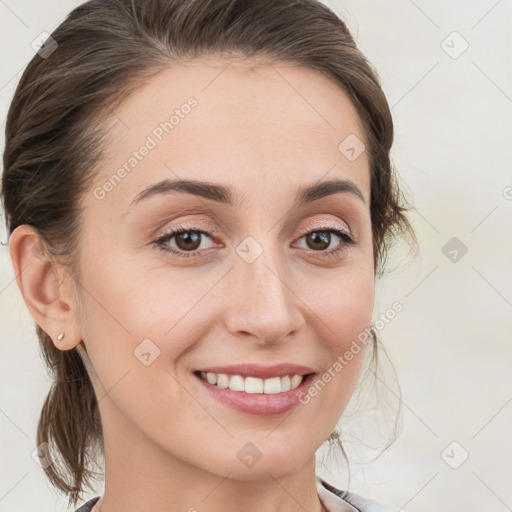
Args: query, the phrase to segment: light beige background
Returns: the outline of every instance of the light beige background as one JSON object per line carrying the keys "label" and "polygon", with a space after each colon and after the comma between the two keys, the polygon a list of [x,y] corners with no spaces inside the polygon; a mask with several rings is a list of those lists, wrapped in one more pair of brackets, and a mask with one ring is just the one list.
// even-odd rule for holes
{"label": "light beige background", "polygon": [[[398,440],[375,461],[369,462],[382,449],[393,425],[376,411],[358,414],[356,404],[350,403],[341,433],[352,461],[351,490],[410,512],[436,511],[469,512],[512,510],[512,370],[512,150],[512,2],[508,0],[434,0],[350,0],[327,2],[345,19],[358,44],[379,73],[394,116],[396,135],[393,157],[406,193],[418,210],[411,215],[421,246],[421,255],[414,260],[407,257],[406,248],[399,245],[389,266],[395,269],[379,285],[375,308],[375,319],[398,300],[404,308],[380,333],[396,370],[401,388],[402,430]],[[32,457],[38,415],[49,385],[36,340],[34,325],[15,283],[7,247],[0,247],[0,512],[66,511],[65,501],[55,493]],[[79,1],[0,0],[0,117],[2,121],[1,148],[7,108],[22,71],[34,54],[30,44],[42,31],[51,32]],[[383,371],[388,374],[381,388],[393,408],[398,405],[392,367],[383,357]],[[332,473],[321,469],[332,483],[341,487],[347,483],[343,465],[337,470],[331,466]],[[2,242],[6,242],[3,216],[0,231]],[[445,246],[455,236],[457,259],[451,245]],[[468,251],[461,257],[462,243]]]}

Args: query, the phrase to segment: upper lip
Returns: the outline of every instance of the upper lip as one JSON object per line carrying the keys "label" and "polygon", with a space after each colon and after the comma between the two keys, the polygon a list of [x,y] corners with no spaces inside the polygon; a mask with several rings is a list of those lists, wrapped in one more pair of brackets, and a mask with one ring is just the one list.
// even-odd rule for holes
{"label": "upper lip", "polygon": [[250,376],[262,378],[262,379],[274,377],[283,377],[289,375],[305,375],[310,373],[314,373],[314,370],[306,366],[287,363],[283,363],[271,366],[264,366],[253,364],[244,364],[224,366],[218,366],[206,368],[199,370],[208,373],[216,373],[232,375],[240,375],[244,377]]}

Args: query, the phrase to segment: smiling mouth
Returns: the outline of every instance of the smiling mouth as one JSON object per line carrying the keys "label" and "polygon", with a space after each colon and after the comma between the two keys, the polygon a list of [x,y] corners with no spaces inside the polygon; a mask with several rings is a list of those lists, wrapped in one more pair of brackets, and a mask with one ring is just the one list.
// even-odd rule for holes
{"label": "smiling mouth", "polygon": [[228,374],[197,371],[193,373],[204,381],[214,386],[247,394],[278,394],[288,392],[298,387],[310,374],[301,375],[293,374],[280,377],[273,377],[264,379],[256,377],[236,375],[228,375]]}

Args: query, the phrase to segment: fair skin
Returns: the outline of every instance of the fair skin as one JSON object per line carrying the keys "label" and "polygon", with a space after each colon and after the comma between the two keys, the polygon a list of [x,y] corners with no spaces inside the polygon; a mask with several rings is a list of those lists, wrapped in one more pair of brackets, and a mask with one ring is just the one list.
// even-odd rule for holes
{"label": "fair skin", "polygon": [[[52,266],[40,251],[35,232],[30,226],[19,226],[10,238],[10,250],[20,289],[33,317],[62,351],[78,347],[88,367],[99,402],[105,441],[105,491],[93,512],[199,511],[222,512],[257,510],[261,512],[322,511],[315,480],[315,453],[332,431],[351,397],[361,371],[363,350],[306,405],[300,404],[284,414],[265,417],[237,410],[211,396],[193,372],[211,366],[252,362],[264,366],[285,362],[309,366],[320,377],[371,323],[375,280],[371,230],[369,162],[366,153],[351,162],[337,147],[350,134],[366,139],[355,109],[342,90],[321,73],[281,63],[250,68],[256,62],[235,60],[219,74],[228,61],[208,57],[173,66],[151,78],[118,108],[109,135],[108,153],[101,164],[93,186],[85,198],[79,258],[81,277],[79,286],[60,265]],[[171,192],[150,196],[131,206],[131,202],[145,188],[163,179],[180,177],[229,186],[244,204],[232,206],[188,193]],[[193,95],[198,104],[101,200],[93,196],[94,187],[101,187],[146,140],[150,133]],[[193,250],[198,257],[185,259],[165,252],[153,242],[170,227],[181,227],[185,223],[204,233]],[[349,192],[335,193],[300,206],[295,197],[298,188],[333,179],[347,179],[360,190],[364,200]],[[345,241],[331,232],[326,244],[302,234],[334,227],[352,234],[358,241],[333,254]],[[150,365],[145,366],[133,352],[147,338],[161,351]],[[249,236],[264,250],[259,257],[249,263],[235,250]],[[253,466],[244,465],[236,453],[247,443],[253,443],[262,455]],[[185,254],[188,246],[175,237],[163,245]],[[64,330],[66,334],[61,342],[56,335]]]}

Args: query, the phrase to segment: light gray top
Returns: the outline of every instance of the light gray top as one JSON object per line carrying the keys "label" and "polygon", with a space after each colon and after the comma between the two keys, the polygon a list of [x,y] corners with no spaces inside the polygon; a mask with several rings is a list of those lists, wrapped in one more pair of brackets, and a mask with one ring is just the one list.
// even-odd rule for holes
{"label": "light gray top", "polygon": [[373,500],[348,491],[342,491],[332,486],[321,478],[317,476],[316,480],[317,484],[317,491],[321,501],[330,512],[399,512],[398,509],[383,504]]}

